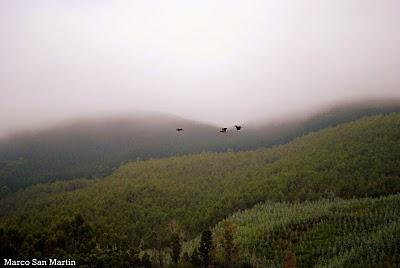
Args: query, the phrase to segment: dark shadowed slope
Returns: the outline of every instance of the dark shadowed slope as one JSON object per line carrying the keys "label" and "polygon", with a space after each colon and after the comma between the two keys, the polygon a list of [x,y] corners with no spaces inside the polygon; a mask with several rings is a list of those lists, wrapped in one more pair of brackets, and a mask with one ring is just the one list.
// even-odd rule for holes
{"label": "dark shadowed slope", "polygon": [[[205,148],[212,149],[222,145],[224,141],[217,133],[217,127],[171,116],[141,116],[137,117],[116,118],[81,121],[33,133],[20,134],[0,143],[0,185],[5,185],[13,191],[19,188],[40,182],[79,177],[97,178],[109,173],[112,169],[129,160],[158,158],[172,155],[203,151]],[[178,125],[186,130],[178,134],[175,129]]]}

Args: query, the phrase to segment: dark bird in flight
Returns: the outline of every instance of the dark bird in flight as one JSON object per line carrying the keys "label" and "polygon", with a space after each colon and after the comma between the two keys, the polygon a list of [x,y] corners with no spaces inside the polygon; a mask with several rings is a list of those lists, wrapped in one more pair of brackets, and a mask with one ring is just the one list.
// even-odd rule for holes
{"label": "dark bird in flight", "polygon": [[220,132],[222,133],[226,133],[227,129],[228,128],[221,128]]}
{"label": "dark bird in flight", "polygon": [[177,132],[182,131],[183,131],[183,128],[177,128],[176,131],[179,131]]}
{"label": "dark bird in flight", "polygon": [[242,126],[236,125],[235,126],[235,127],[237,131],[241,130]]}

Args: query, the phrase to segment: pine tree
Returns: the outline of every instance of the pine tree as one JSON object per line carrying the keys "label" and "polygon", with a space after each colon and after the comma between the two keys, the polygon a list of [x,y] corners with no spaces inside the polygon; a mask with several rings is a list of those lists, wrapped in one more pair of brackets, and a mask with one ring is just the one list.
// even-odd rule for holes
{"label": "pine tree", "polygon": [[172,253],[172,260],[175,265],[177,265],[179,261],[180,256],[181,248],[182,247],[179,235],[175,233],[175,234],[172,235],[171,243]]}
{"label": "pine tree", "polygon": [[208,267],[208,266],[210,262],[210,251],[212,243],[212,234],[210,230],[208,229],[202,232],[200,243],[198,249],[201,260],[204,267]]}
{"label": "pine tree", "polygon": [[224,221],[223,226],[222,224],[223,230],[223,243],[222,245],[224,249],[225,265],[227,267],[232,267],[235,262],[236,260],[237,262],[237,251],[236,246],[234,242],[234,235],[236,228],[236,224],[232,222],[228,221]]}

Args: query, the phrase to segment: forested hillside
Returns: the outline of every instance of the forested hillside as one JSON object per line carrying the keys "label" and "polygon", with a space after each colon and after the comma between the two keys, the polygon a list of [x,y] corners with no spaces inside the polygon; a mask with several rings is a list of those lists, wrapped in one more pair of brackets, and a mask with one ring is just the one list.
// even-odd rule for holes
{"label": "forested hillside", "polygon": [[371,116],[381,114],[386,114],[396,112],[400,112],[400,102],[395,100],[387,100],[385,101],[370,101],[352,102],[344,104],[339,104],[330,108],[324,108],[310,116],[304,118],[298,117],[294,119],[285,121],[285,120],[278,123],[260,124],[256,124],[250,129],[252,140],[259,142],[252,145],[254,149],[261,146],[283,144],[288,142],[297,137],[329,127],[335,126],[339,124],[353,121],[366,116]]}
{"label": "forested hillside", "polygon": [[[343,200],[333,198],[314,202],[294,203],[267,203],[258,205],[251,209],[236,213],[218,224],[213,230],[213,240],[214,248],[210,255],[212,262],[220,266],[263,267],[350,267],[397,267],[400,263],[400,195],[392,195],[386,197]],[[189,256],[193,255],[193,249],[198,247],[198,240],[187,244],[184,248],[184,252]],[[231,245],[227,245],[226,241],[228,234],[232,235]]]}
{"label": "forested hillside", "polygon": [[[79,177],[92,178],[103,177],[121,164],[129,160],[157,158],[179,154],[202,151],[203,148],[216,149],[225,144],[221,136],[216,134],[217,127],[171,116],[146,116],[89,120],[85,120],[33,133],[20,134],[0,142],[0,185],[6,186],[11,192],[36,183],[75,178]],[[185,129],[184,133],[176,133],[175,127],[180,127]]]}
{"label": "forested hillside", "polygon": [[[286,143],[299,136],[331,126],[358,119],[364,116],[400,111],[400,103],[395,101],[385,101],[383,102],[368,102],[354,103],[338,106],[304,119],[290,120],[272,124],[259,123],[254,125],[244,125],[244,129],[239,132],[231,130],[226,136],[218,132],[218,126],[214,126],[169,116],[143,116],[90,120],[86,120],[33,133],[26,133],[11,137],[0,142],[0,197],[33,184],[45,182],[83,177],[88,178],[98,178],[109,174],[120,165],[128,161],[202,152],[202,151],[251,150]],[[185,130],[181,133],[176,133],[177,126]]]}
{"label": "forested hillside", "polygon": [[[78,215],[77,221],[90,225],[92,238],[101,249],[110,246],[115,249],[133,248],[162,248],[170,244],[171,223],[178,226],[187,239],[195,237],[201,232],[236,211],[249,208],[261,202],[271,201],[289,202],[335,198],[372,197],[398,193],[400,188],[400,114],[392,114],[369,117],[353,122],[322,130],[294,140],[288,144],[266,149],[245,152],[207,153],[146,161],[131,162],[122,166],[111,175],[101,180],[88,180],[84,179],[33,186],[0,200],[1,225],[6,230],[12,230],[32,239],[43,236],[43,243],[51,248],[46,254],[55,255],[54,248],[62,247],[63,243],[50,246],[60,239],[53,231],[57,230],[63,221],[74,221],[73,215]],[[325,212],[318,212],[314,219],[316,219]],[[276,256],[283,254],[281,249]],[[254,261],[259,261],[256,255]]]}

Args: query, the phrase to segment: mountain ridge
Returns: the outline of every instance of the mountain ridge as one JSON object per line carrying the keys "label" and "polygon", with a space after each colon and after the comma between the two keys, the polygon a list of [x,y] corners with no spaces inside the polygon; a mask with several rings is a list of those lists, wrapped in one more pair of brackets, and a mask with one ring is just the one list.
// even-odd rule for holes
{"label": "mountain ridge", "polygon": [[[32,134],[22,134],[6,141],[0,142],[0,188],[6,187],[5,192],[13,192],[33,184],[80,177],[93,178],[103,177],[109,174],[120,165],[130,160],[158,158],[185,154],[198,153],[202,151],[214,151],[218,152],[228,150],[243,151],[283,144],[308,133],[358,119],[368,115],[383,114],[400,111],[400,102],[392,101],[380,101],[339,106],[301,121],[294,120],[282,123],[262,125],[256,127],[244,125],[243,129],[239,131],[233,130],[226,135],[219,133],[217,126],[207,124],[172,116],[154,115],[145,119],[141,116],[131,117],[111,117],[107,119],[87,120],[61,125],[52,129]],[[182,127],[185,131],[178,133],[174,130],[178,127]]]}

